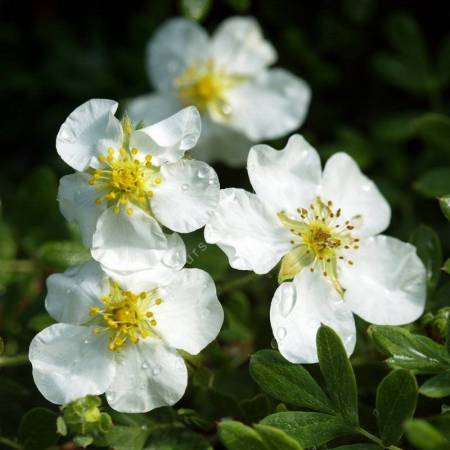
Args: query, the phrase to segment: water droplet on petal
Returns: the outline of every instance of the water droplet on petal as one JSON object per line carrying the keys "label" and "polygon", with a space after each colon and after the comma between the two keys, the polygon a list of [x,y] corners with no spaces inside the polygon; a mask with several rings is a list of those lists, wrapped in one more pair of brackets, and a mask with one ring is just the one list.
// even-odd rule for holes
{"label": "water droplet on petal", "polygon": [[279,327],[276,331],[276,338],[281,341],[282,340],[286,337],[287,333],[286,329],[283,327]]}
{"label": "water droplet on petal", "polygon": [[158,366],[153,367],[152,371],[152,375],[154,376],[158,376],[161,372],[162,369],[161,366],[157,365]]}
{"label": "water droplet on petal", "polygon": [[183,184],[181,187],[181,188],[183,191],[187,191],[189,189],[189,185],[187,184]]}
{"label": "water droplet on petal", "polygon": [[213,185],[217,184],[217,180],[214,178],[210,178],[212,179],[209,179],[208,183],[209,185]]}
{"label": "water droplet on petal", "polygon": [[90,341],[88,339],[84,339],[83,343],[84,341],[84,344],[89,344]]}
{"label": "water droplet on petal", "polygon": [[143,362],[141,366],[143,370],[144,369],[147,369],[148,368],[148,364],[144,362]]}
{"label": "water droplet on petal", "polygon": [[178,251],[172,251],[174,252],[169,252],[165,255],[164,255],[162,260],[163,264],[170,268],[173,268],[177,266],[180,259],[180,256]]}
{"label": "water droplet on petal", "polygon": [[280,297],[279,310],[282,316],[286,317],[290,314],[294,307],[296,302],[296,291],[295,286],[291,283],[286,283],[280,286],[281,292]]}
{"label": "water droplet on petal", "polygon": [[203,167],[198,170],[197,175],[200,178],[206,178],[208,176],[209,172],[208,168],[204,167]]}

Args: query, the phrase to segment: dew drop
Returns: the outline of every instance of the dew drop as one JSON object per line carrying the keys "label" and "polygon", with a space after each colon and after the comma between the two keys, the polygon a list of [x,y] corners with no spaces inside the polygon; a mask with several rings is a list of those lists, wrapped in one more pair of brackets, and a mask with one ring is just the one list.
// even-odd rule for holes
{"label": "dew drop", "polygon": [[210,180],[209,178],[208,184],[211,185],[215,185],[217,182],[215,178],[211,178]]}
{"label": "dew drop", "polygon": [[291,283],[286,283],[281,286],[280,302],[279,305],[279,310],[282,316],[286,317],[290,314],[294,307],[296,302],[296,291],[295,286]]}
{"label": "dew drop", "polygon": [[187,184],[183,184],[181,187],[181,188],[183,191],[187,191],[189,189],[189,185]]}
{"label": "dew drop", "polygon": [[286,329],[283,327],[279,327],[276,331],[276,335],[277,339],[281,341],[282,340],[286,337],[287,333]]}
{"label": "dew drop", "polygon": [[143,362],[141,366],[143,370],[144,369],[147,369],[148,367],[147,363]]}
{"label": "dew drop", "polygon": [[155,366],[152,370],[152,375],[154,376],[158,376],[161,372],[162,369],[161,366],[157,365],[159,366]]}
{"label": "dew drop", "polygon": [[175,251],[173,252],[169,252],[165,255],[164,256],[162,260],[163,264],[170,268],[176,267],[177,266],[180,259],[180,257],[179,252]]}
{"label": "dew drop", "polygon": [[203,167],[199,169],[197,173],[197,176],[202,179],[207,177],[209,173],[209,172],[208,168],[204,167]]}
{"label": "dew drop", "polygon": [[90,341],[88,339],[84,339],[83,343],[84,341],[84,344],[89,344]]}

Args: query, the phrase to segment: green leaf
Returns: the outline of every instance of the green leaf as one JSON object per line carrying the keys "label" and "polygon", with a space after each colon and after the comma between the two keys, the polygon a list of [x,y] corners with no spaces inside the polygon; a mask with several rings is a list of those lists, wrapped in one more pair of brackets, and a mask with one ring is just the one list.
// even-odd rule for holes
{"label": "green leaf", "polygon": [[261,350],[251,357],[250,362],[250,374],[262,390],[276,399],[293,405],[331,414],[335,412],[329,400],[323,391],[306,369],[300,365],[290,363],[277,352],[272,350]]}
{"label": "green leaf", "polygon": [[438,373],[450,367],[450,357],[446,351],[445,347],[424,336],[413,334],[404,328],[393,326],[383,326],[371,325],[368,330],[376,345],[383,351],[392,356],[388,361],[392,367],[409,369],[421,373]]}
{"label": "green leaf", "polygon": [[180,0],[180,8],[184,16],[194,20],[200,21],[205,19],[211,8],[212,4],[212,0]]}
{"label": "green leaf", "polygon": [[165,427],[161,426],[152,431],[148,440],[145,446],[145,450],[213,450],[211,445],[200,435],[189,430],[172,427]]}
{"label": "green leaf", "polygon": [[220,423],[219,426],[219,438],[228,450],[269,450],[269,448],[264,444],[262,439],[256,431],[249,427],[239,422],[226,420]]}
{"label": "green leaf", "polygon": [[53,241],[45,243],[41,246],[38,252],[38,256],[43,263],[61,269],[65,269],[71,266],[84,263],[91,257],[88,249],[87,249],[80,243],[72,241]]}
{"label": "green leaf", "polygon": [[404,14],[394,14],[388,19],[386,29],[386,34],[389,41],[395,52],[389,53],[386,52],[376,55],[373,62],[375,70],[388,82],[411,93],[418,94],[426,94],[435,87],[436,82],[432,78],[429,71],[428,57],[423,37],[416,21],[412,16]]}
{"label": "green leaf", "polygon": [[443,271],[449,274],[450,274],[450,258],[448,259],[444,262],[444,264],[442,268]]}
{"label": "green leaf", "polygon": [[405,432],[408,439],[418,450],[449,450],[450,446],[450,442],[446,439],[444,435],[424,420],[411,420],[405,424]]}
{"label": "green leaf", "polygon": [[413,122],[413,126],[418,133],[422,136],[424,140],[450,153],[450,119],[446,116],[434,113],[427,113]]}
{"label": "green leaf", "polygon": [[32,409],[25,414],[21,420],[18,432],[19,440],[23,445],[24,450],[42,450],[56,443],[58,438],[57,433],[57,414],[49,409],[38,407]]}
{"label": "green leaf", "polygon": [[325,381],[328,393],[335,407],[340,413],[346,422],[355,426],[359,425],[357,390],[356,382],[353,370],[349,361],[344,347],[338,335],[330,327],[322,325],[318,330],[316,340],[320,368]]}
{"label": "green leaf", "polygon": [[422,385],[419,390],[420,393],[428,397],[435,398],[442,398],[450,395],[450,372],[444,372],[433,377],[429,379],[424,383]]}
{"label": "green leaf", "polygon": [[75,436],[73,440],[76,445],[83,448],[87,448],[89,446],[94,442],[94,438],[92,436],[88,435],[78,435],[80,436]]}
{"label": "green leaf", "polygon": [[143,449],[148,436],[149,432],[146,427],[134,427],[118,426],[114,426],[109,432],[107,436],[108,444],[116,450],[141,450]]}
{"label": "green leaf", "polygon": [[263,419],[260,424],[272,426],[280,429],[298,441],[305,448],[320,446],[340,436],[353,433],[353,429],[346,424],[341,417],[321,413],[292,411],[293,412],[282,412],[273,414]]}
{"label": "green leaf", "polygon": [[57,424],[57,433],[63,436],[66,436],[67,434],[67,426],[63,418],[64,417],[59,416],[57,419],[56,426]]}
{"label": "green leaf", "polygon": [[369,444],[365,443],[363,444],[353,444],[336,447],[335,448],[329,450],[380,450],[384,448],[375,444]]}
{"label": "green leaf", "polygon": [[413,375],[405,369],[400,369],[392,372],[383,379],[377,389],[376,403],[377,419],[380,436],[386,446],[394,444],[398,442],[403,434],[403,425],[405,421],[412,418],[416,407],[417,399],[417,384]]}
{"label": "green leaf", "polygon": [[424,225],[420,225],[412,234],[410,240],[411,243],[416,246],[418,255],[424,264],[426,269],[427,277],[427,283],[429,291],[433,291],[439,281],[443,259],[442,254],[442,247],[439,238],[433,229]]}
{"label": "green leaf", "polygon": [[17,245],[14,238],[11,228],[4,222],[0,221],[0,259],[3,260],[13,259],[17,252]]}
{"label": "green leaf", "polygon": [[259,433],[263,440],[269,450],[303,450],[303,447],[295,440],[279,429],[265,425],[255,425],[255,430]]}
{"label": "green leaf", "polygon": [[446,218],[446,219],[450,221],[450,195],[448,195],[446,196],[440,197],[439,200],[440,207],[442,212]]}
{"label": "green leaf", "polygon": [[450,167],[440,167],[426,172],[417,179],[414,184],[414,188],[420,193],[425,196],[432,198],[440,197],[445,196],[450,194]]}

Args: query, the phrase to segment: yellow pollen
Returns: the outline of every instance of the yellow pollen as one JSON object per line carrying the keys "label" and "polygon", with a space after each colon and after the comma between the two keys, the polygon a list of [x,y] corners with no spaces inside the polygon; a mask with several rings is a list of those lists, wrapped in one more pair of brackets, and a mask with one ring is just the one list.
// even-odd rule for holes
{"label": "yellow pollen", "polygon": [[119,351],[125,343],[129,342],[135,344],[140,340],[152,336],[158,337],[153,328],[157,323],[153,313],[150,309],[160,298],[157,294],[157,290],[135,294],[132,292],[123,290],[117,283],[110,281],[110,293],[101,297],[104,307],[93,307],[89,309],[89,314],[94,317],[92,320],[96,326],[93,331],[96,336],[104,331],[109,333],[109,341],[108,348],[112,351]]}
{"label": "yellow pollen", "polygon": [[338,281],[337,262],[342,260],[350,265],[354,264],[352,260],[347,259],[346,250],[357,250],[359,239],[353,237],[351,233],[354,229],[356,221],[347,220],[343,222],[339,219],[343,213],[340,208],[333,212],[333,201],[324,202],[318,197],[309,207],[309,210],[302,208],[297,208],[298,217],[290,217],[284,211],[278,214],[281,223],[297,237],[296,241],[290,240],[291,244],[295,242],[295,245],[289,253],[283,257],[278,279],[280,283],[293,277],[305,267],[309,266],[309,271],[314,272],[316,266],[320,270],[323,276],[329,278],[335,288],[342,297],[344,290]]}
{"label": "yellow pollen", "polygon": [[125,148],[121,148],[117,151],[111,148],[108,149],[107,155],[101,155],[98,159],[102,167],[90,170],[91,178],[87,182],[97,190],[101,191],[101,195],[95,200],[96,204],[100,204],[105,200],[117,215],[120,211],[120,204],[126,205],[131,204],[124,210],[129,215],[133,214],[132,204],[137,206],[149,212],[150,208],[148,201],[153,194],[150,188],[152,179],[155,184],[161,183],[161,177],[158,176],[159,171],[159,167],[153,167],[151,163],[152,155],[146,155],[144,162],[134,157],[140,152],[134,147],[129,150]]}
{"label": "yellow pollen", "polygon": [[212,114],[223,117],[230,114],[230,108],[228,104],[226,96],[227,92],[247,79],[243,76],[231,75],[224,70],[216,66],[213,60],[210,59],[205,61],[196,61],[181,74],[175,81],[175,86],[178,91],[178,99],[185,105],[195,105],[199,110],[203,111],[207,110]]}

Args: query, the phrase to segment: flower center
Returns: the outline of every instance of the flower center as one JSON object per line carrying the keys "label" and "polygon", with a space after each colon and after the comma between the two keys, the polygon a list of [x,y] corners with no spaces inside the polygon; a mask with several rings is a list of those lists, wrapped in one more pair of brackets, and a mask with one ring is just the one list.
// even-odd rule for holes
{"label": "flower center", "polygon": [[226,92],[245,80],[245,77],[227,74],[224,70],[216,67],[212,58],[205,61],[198,61],[190,66],[179,76],[175,79],[175,86],[178,92],[178,97],[185,106],[194,105],[202,112],[208,110],[210,114],[223,119],[231,113],[231,109],[226,98]]}
{"label": "flower center", "polygon": [[352,230],[358,225],[359,217],[355,217],[352,221],[348,220],[342,220],[342,213],[341,209],[334,210],[331,200],[325,203],[319,197],[307,208],[297,208],[297,217],[293,218],[287,216],[284,211],[277,214],[283,225],[287,227],[293,235],[291,242],[293,248],[282,260],[279,276],[279,283],[292,278],[303,268],[309,266],[311,273],[317,269],[321,271],[324,276],[329,278],[341,296],[345,291],[338,281],[337,264],[338,260],[353,266],[353,261],[347,258],[348,251],[359,249],[359,239],[352,236]]}
{"label": "flower center", "polygon": [[159,168],[153,166],[151,162],[151,155],[146,155],[145,158],[139,157],[139,153],[138,149],[134,148],[129,151],[123,148],[117,151],[109,147],[107,155],[101,155],[98,159],[102,167],[92,170],[89,183],[104,194],[98,197],[95,203],[100,204],[105,201],[110,205],[113,205],[113,211],[118,214],[122,205],[126,207],[126,211],[130,216],[133,212],[133,208],[129,206],[129,203],[133,203],[144,209],[148,209],[148,202],[153,195],[152,186],[160,184]]}
{"label": "flower center", "polygon": [[104,307],[94,307],[90,308],[89,312],[98,326],[93,330],[96,335],[109,331],[109,350],[114,351],[118,351],[128,341],[134,344],[138,343],[140,339],[144,339],[152,335],[157,335],[154,328],[157,324],[152,307],[162,304],[162,299],[158,297],[156,289],[150,292],[142,292],[138,294],[122,290],[117,283],[110,281],[110,293],[101,297]]}

